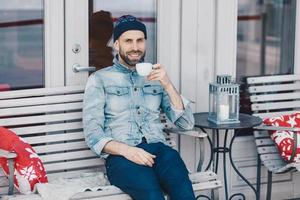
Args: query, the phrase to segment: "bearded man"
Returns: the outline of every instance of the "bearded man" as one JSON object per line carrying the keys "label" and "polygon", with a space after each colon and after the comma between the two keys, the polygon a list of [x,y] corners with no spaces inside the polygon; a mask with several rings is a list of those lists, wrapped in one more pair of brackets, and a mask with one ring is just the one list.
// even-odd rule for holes
{"label": "bearded man", "polygon": [[191,182],[188,176],[188,171],[178,152],[167,145],[164,137],[162,124],[159,117],[161,109],[175,125],[186,130],[192,129],[194,125],[194,120],[189,101],[178,93],[170,80],[164,67],[160,64],[154,64],[152,72],[147,76],[138,76],[134,65],[144,61],[146,50],[146,41],[147,37],[146,26],[134,16],[128,15],[118,18],[114,28],[114,47],[117,53],[112,66],[97,71],[90,76],[85,89],[83,114],[84,132],[88,146],[97,154],[106,159],[106,170],[109,181],[129,195],[135,200],[164,200],[164,192],[168,194],[171,200],[195,200]]}

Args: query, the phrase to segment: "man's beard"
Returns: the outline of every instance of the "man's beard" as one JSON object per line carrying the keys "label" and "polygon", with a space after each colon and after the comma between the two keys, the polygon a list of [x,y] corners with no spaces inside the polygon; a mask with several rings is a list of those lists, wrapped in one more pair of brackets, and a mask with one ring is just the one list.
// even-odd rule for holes
{"label": "man's beard", "polygon": [[143,53],[142,51],[134,51],[128,52],[128,54],[133,53],[137,53],[141,54],[141,58],[138,60],[130,60],[127,54],[126,56],[125,53],[121,50],[120,52],[119,50],[119,55],[126,64],[133,67],[134,66],[138,63],[143,62],[145,57],[146,52]]}

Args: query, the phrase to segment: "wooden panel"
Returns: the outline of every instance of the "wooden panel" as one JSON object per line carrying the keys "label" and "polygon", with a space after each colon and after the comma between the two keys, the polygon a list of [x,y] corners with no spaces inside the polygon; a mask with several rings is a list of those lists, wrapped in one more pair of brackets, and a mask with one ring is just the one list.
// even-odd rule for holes
{"label": "wooden panel", "polygon": [[83,103],[81,102],[77,102],[75,103],[66,103],[47,105],[36,106],[24,107],[10,108],[0,109],[0,117],[3,116],[11,116],[18,115],[31,114],[44,113],[51,112],[64,111],[77,110],[82,109]]}
{"label": "wooden panel", "polygon": [[296,84],[282,84],[261,86],[253,86],[249,87],[248,92],[251,93],[255,93],[272,92],[285,91],[300,90],[300,84],[298,83],[294,83]]}
{"label": "wooden panel", "polygon": [[259,95],[254,95],[250,96],[250,100],[251,102],[272,101],[287,100],[300,99],[300,92],[293,92],[289,93],[283,93],[275,94]]}
{"label": "wooden panel", "polygon": [[83,94],[69,94],[67,95],[48,96],[42,97],[27,98],[21,99],[1,100],[1,103],[0,108],[5,108],[23,106],[41,105],[57,103],[71,102],[82,101],[83,99]]}
{"label": "wooden panel", "polygon": [[9,126],[20,125],[35,124],[42,123],[55,122],[69,120],[81,119],[82,117],[82,113],[80,112],[76,112],[72,113],[56,114],[55,114],[34,116],[24,117],[8,118],[4,118],[0,119],[0,126]]}
{"label": "wooden panel", "polygon": [[247,83],[250,84],[264,83],[281,82],[295,81],[300,80],[300,75],[278,75],[276,76],[268,76],[252,77],[247,78]]}
{"label": "wooden panel", "polygon": [[[90,150],[82,150],[80,151],[75,151],[63,153],[57,153],[53,154],[45,155],[40,156],[41,160],[45,163],[50,162],[55,162],[67,160],[72,160],[86,158],[90,158],[98,156]],[[82,162],[85,162],[85,160],[82,160]]]}
{"label": "wooden panel", "polygon": [[267,138],[257,139],[255,141],[257,146],[274,145],[273,139],[272,141],[270,138],[271,137]]}
{"label": "wooden panel", "polygon": [[70,142],[66,143],[56,144],[47,145],[47,144],[40,146],[35,146],[33,147],[35,151],[39,154],[44,153],[49,153],[62,151],[75,150],[81,149],[88,148],[86,142],[84,141],[80,141],[82,142]]}
{"label": "wooden panel", "polygon": [[47,143],[54,142],[62,142],[74,140],[83,139],[85,138],[83,132],[75,132],[73,133],[66,133],[54,134],[50,134],[42,136],[36,136],[28,137],[24,138],[28,143],[33,144]]}
{"label": "wooden panel", "polygon": [[300,108],[300,101],[290,101],[286,102],[279,102],[269,103],[271,102],[264,103],[260,103],[252,104],[251,107],[252,111],[269,110],[287,109],[288,108]]}
{"label": "wooden panel", "polygon": [[255,127],[256,130],[260,130],[275,131],[300,131],[300,128],[296,127],[297,128],[291,127],[293,128],[289,127],[280,126],[280,127],[275,126],[262,125]]}
{"label": "wooden panel", "polygon": [[89,167],[94,167],[99,166],[104,164],[104,162],[102,159],[98,158],[91,158],[93,159],[88,159],[75,161],[71,161],[58,163],[44,164],[46,171],[50,173],[54,171],[67,170],[84,168]]}
{"label": "wooden panel", "polygon": [[258,147],[257,150],[259,154],[265,154],[274,153],[278,153],[278,151],[276,147],[274,146],[267,146],[263,147]]}
{"label": "wooden panel", "polygon": [[290,114],[294,113],[298,111],[300,111],[299,108],[298,110],[286,111],[275,112],[259,113],[255,113],[252,115],[259,117],[263,119],[272,117],[276,117],[277,116]]}
{"label": "wooden panel", "polygon": [[45,95],[53,95],[69,93],[79,93],[77,92],[83,93],[85,86],[69,86],[67,87],[63,87],[49,88],[33,89],[23,90],[9,91],[5,91],[0,93],[0,100],[14,98],[18,98],[31,97]]}
{"label": "wooden panel", "polygon": [[37,126],[33,126],[17,128],[12,128],[11,130],[21,136],[27,134],[25,135],[32,134],[50,132],[60,131],[64,131],[80,129],[84,126],[83,125],[81,121],[79,122],[61,123],[49,124]]}
{"label": "wooden panel", "polygon": [[283,158],[277,153],[275,154],[264,154],[260,155],[262,161],[263,160],[279,160]]}

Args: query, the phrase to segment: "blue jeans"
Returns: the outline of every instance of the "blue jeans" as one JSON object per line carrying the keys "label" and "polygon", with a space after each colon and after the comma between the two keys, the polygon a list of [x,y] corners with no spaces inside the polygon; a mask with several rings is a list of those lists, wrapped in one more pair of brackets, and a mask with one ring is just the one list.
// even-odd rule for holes
{"label": "blue jeans", "polygon": [[195,200],[191,182],[188,176],[188,172],[185,165],[177,151],[162,143],[153,143],[149,144],[144,142],[136,146],[152,154],[156,155],[155,162],[153,167],[139,165],[132,162],[121,156],[109,155],[106,161],[107,176],[111,184],[116,186],[129,195],[135,200],[164,200],[163,191],[167,193],[170,196],[171,200]]}

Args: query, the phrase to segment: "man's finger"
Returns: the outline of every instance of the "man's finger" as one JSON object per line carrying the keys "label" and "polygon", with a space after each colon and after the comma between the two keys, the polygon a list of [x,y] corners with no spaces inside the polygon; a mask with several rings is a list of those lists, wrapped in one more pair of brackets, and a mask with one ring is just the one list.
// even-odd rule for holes
{"label": "man's finger", "polygon": [[152,167],[151,161],[150,163],[147,158],[142,155],[140,155],[140,159],[142,160],[143,165],[149,166]]}
{"label": "man's finger", "polygon": [[157,76],[151,76],[147,79],[150,80],[160,80],[161,78],[161,76],[159,75],[155,75]]}
{"label": "man's finger", "polygon": [[149,154],[152,158],[156,158],[156,156],[154,155],[149,153]]}
{"label": "man's finger", "polygon": [[159,64],[154,64],[153,67],[153,69],[160,69],[161,67],[161,65]]}
{"label": "man's finger", "polygon": [[147,161],[152,163],[153,164],[154,164],[154,160],[153,159],[150,155],[146,155],[145,157],[147,160]]}

